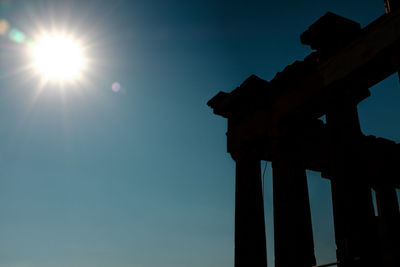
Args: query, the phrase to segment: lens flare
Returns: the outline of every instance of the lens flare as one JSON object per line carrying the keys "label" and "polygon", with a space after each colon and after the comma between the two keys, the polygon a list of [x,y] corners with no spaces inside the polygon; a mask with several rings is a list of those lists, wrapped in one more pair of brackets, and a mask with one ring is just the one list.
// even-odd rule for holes
{"label": "lens flare", "polygon": [[112,92],[113,91],[116,93],[120,91],[121,87],[120,83],[116,82],[114,82],[111,87],[112,88]]}
{"label": "lens flare", "polygon": [[25,34],[17,29],[11,29],[9,33],[9,38],[13,41],[20,44],[24,42],[26,38]]}
{"label": "lens flare", "polygon": [[2,35],[6,34],[9,29],[10,26],[7,20],[3,19],[0,19],[0,35]]}
{"label": "lens flare", "polygon": [[33,46],[34,65],[36,70],[47,79],[52,80],[59,80],[63,81],[68,80],[72,80],[79,77],[85,66],[85,59],[83,55],[82,49],[78,42],[66,36],[60,35],[47,35],[37,41]]}

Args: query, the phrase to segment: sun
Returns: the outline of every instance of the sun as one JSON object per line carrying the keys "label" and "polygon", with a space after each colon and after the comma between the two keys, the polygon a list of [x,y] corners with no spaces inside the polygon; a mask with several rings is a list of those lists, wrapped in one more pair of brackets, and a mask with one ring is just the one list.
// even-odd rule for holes
{"label": "sun", "polygon": [[36,41],[32,46],[32,52],[34,69],[47,81],[51,81],[55,80],[61,82],[74,81],[80,77],[86,66],[86,60],[81,46],[79,42],[70,37],[59,34],[44,35]]}

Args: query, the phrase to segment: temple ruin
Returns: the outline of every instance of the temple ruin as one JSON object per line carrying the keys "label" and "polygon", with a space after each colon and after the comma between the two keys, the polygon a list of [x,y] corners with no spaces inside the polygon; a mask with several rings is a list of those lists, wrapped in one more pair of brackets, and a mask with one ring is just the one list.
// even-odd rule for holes
{"label": "temple ruin", "polygon": [[[208,102],[214,113],[228,119],[227,149],[236,163],[235,238],[235,267],[256,266],[267,266],[265,227],[260,165],[262,160],[272,162],[273,174],[273,188],[275,267],[309,267],[317,265],[314,254],[314,245],[306,173],[306,169],[320,172],[322,177],[330,180],[332,196],[337,262],[318,266],[362,267],[400,267],[400,222],[399,207],[396,190],[400,188],[400,145],[390,140],[373,136],[366,136],[361,132],[356,105],[370,95],[369,88],[400,70],[400,0],[385,0],[386,13],[362,29],[359,23],[329,12],[312,24],[301,36],[301,42],[315,50],[303,60],[297,61],[287,67],[269,82],[252,75],[230,93],[220,92]],[[375,191],[378,214],[375,216],[371,188]],[[326,117],[326,123],[321,120],[322,116]]]}

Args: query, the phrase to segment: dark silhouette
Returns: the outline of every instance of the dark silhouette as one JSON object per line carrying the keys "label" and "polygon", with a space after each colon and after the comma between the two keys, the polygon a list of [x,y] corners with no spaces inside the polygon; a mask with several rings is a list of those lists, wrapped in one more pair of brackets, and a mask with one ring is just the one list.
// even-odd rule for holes
{"label": "dark silhouette", "polygon": [[[266,266],[266,248],[260,165],[260,160],[272,161],[273,173],[275,254],[275,267],[310,267],[316,265],[306,176],[305,169],[317,171],[331,181],[336,246],[337,250],[337,262],[323,266],[337,265],[341,267],[396,267],[400,266],[400,219],[396,188],[400,188],[400,145],[392,141],[365,135],[361,132],[357,110],[358,103],[370,95],[369,88],[400,69],[400,1],[385,0],[386,13],[361,30],[360,24],[332,13],[327,13],[312,25],[301,36],[301,42],[316,50],[303,60],[294,62],[268,82],[252,75],[231,93],[220,92],[207,103],[215,113],[228,119],[227,143],[228,151],[236,162],[235,258],[235,267]],[[378,213],[375,217],[371,189],[375,189]],[[326,124],[318,119],[326,114]]]}

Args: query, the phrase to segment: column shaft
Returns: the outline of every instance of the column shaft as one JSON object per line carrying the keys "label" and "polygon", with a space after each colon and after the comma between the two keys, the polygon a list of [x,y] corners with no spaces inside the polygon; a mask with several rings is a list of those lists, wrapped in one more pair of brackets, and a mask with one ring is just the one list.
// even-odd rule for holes
{"label": "column shaft", "polygon": [[366,185],[358,170],[363,165],[358,162],[359,154],[359,147],[358,143],[362,135],[358,119],[357,109],[356,105],[351,105],[343,103],[337,106],[326,115],[327,125],[330,129],[332,158],[330,164],[331,184],[335,231],[335,236],[337,248],[337,258],[341,262],[340,267],[370,266],[373,267],[379,266],[378,257],[376,223],[370,186]]}
{"label": "column shaft", "polygon": [[385,187],[376,189],[376,198],[378,211],[379,227],[379,234],[383,267],[396,267],[400,266],[400,220],[399,205],[395,188]]}
{"label": "column shaft", "polygon": [[273,188],[274,210],[275,267],[310,267],[316,264],[314,253],[314,248],[310,208],[306,173],[304,167],[300,166],[295,160],[286,159],[273,162]]}
{"label": "column shaft", "polygon": [[236,196],[235,219],[235,267],[247,267],[251,266],[262,267],[267,267],[265,228],[263,200],[262,192],[260,160],[252,157],[243,158],[236,161]]}

